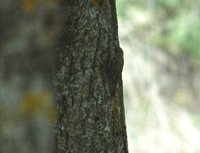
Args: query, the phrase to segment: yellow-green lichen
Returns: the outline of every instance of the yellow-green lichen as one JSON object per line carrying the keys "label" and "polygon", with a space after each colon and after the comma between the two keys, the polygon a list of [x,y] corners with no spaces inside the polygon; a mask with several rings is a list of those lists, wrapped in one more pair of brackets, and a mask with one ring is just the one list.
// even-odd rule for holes
{"label": "yellow-green lichen", "polygon": [[52,96],[50,92],[46,91],[42,91],[42,92],[36,94],[36,93],[29,92],[24,94],[24,95],[21,102],[21,111],[24,117],[32,118],[33,117],[41,113],[45,115],[49,120],[54,120],[56,112],[52,105]]}
{"label": "yellow-green lichen", "polygon": [[121,110],[119,105],[115,98],[112,100],[112,110],[113,124],[113,128],[115,133],[117,133],[121,131],[122,129],[121,122],[120,117],[121,119]]}
{"label": "yellow-green lichen", "polygon": [[28,12],[32,12],[37,10],[37,8],[38,8],[42,5],[57,5],[59,1],[60,0],[21,0],[21,5],[24,10]]}
{"label": "yellow-green lichen", "polygon": [[91,4],[96,7],[100,9],[106,8],[108,5],[108,0],[91,0]]}

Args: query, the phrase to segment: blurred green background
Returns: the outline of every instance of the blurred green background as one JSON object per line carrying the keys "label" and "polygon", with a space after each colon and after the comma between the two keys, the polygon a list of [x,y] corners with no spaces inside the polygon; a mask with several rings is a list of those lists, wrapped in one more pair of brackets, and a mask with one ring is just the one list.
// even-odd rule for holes
{"label": "blurred green background", "polygon": [[120,42],[125,54],[125,64],[123,73],[124,89],[126,112],[126,118],[130,153],[200,153],[200,106],[200,40],[200,0],[117,0]]}

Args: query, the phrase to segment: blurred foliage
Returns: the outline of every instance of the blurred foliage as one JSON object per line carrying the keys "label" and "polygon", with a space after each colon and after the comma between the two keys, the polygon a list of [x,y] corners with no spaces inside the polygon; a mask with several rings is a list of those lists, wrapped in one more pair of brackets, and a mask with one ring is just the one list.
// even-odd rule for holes
{"label": "blurred foliage", "polygon": [[200,129],[200,114],[198,113],[193,113],[192,115],[192,119],[193,119],[196,126]]}
{"label": "blurred foliage", "polygon": [[124,92],[128,138],[129,146],[129,153],[143,153],[200,153],[199,144],[200,146],[200,125],[199,102],[200,89],[198,84],[200,83],[200,64],[196,60],[200,61],[200,0],[117,0],[119,23],[119,33],[121,46],[124,50],[124,54],[125,62],[123,74]]}
{"label": "blurred foliage", "polygon": [[200,10],[199,12],[200,0],[167,0],[169,1],[163,0],[118,0],[118,14],[121,19],[125,18],[129,16],[128,8],[133,9],[138,8],[144,11],[149,10],[153,14],[154,18],[150,26],[155,26],[160,29],[160,33],[156,34],[156,37],[154,41],[155,45],[158,45],[159,47],[172,52],[183,52],[196,58],[200,60]]}

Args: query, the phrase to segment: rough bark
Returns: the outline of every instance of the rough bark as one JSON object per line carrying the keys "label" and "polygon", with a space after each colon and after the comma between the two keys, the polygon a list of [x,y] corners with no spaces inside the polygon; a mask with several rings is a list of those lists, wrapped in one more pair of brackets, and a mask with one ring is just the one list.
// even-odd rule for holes
{"label": "rough bark", "polygon": [[[123,61],[123,54],[119,52],[118,30],[115,4],[115,0],[81,0],[65,1],[63,0],[63,4],[65,17],[65,26],[63,30],[63,35],[56,50],[57,58],[57,77],[55,82],[56,88],[56,102],[58,110],[58,115],[56,131],[56,153],[128,153],[127,146],[127,141],[123,101],[123,93],[121,73],[120,67],[122,67]],[[116,65],[110,66],[108,62],[114,58]],[[112,79],[115,79],[111,74],[119,76],[116,81]]]}

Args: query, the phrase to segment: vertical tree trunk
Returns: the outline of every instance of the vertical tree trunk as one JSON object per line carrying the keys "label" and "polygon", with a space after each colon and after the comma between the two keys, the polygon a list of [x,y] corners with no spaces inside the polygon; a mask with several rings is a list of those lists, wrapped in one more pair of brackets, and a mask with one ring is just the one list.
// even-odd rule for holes
{"label": "vertical tree trunk", "polygon": [[56,153],[128,153],[123,101],[123,95],[121,71],[123,64],[123,54],[119,46],[117,22],[115,4],[115,0],[81,0],[65,1],[63,0],[64,13],[66,16],[64,32],[56,51],[57,57],[57,62],[56,95],[56,102],[58,109],[58,117],[56,131]]}
{"label": "vertical tree trunk", "polygon": [[53,100],[52,88],[53,90],[52,82],[54,58],[52,48],[57,38],[58,33],[61,26],[60,17],[58,11],[60,7],[55,0],[48,1],[46,0],[0,0],[0,16],[1,20],[0,25],[0,153],[53,153],[53,131],[52,129],[53,125],[52,118],[55,113],[52,106]]}

